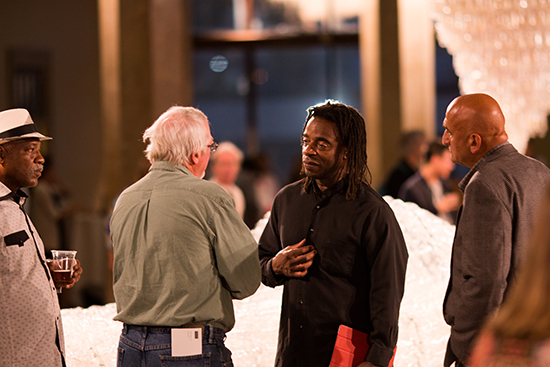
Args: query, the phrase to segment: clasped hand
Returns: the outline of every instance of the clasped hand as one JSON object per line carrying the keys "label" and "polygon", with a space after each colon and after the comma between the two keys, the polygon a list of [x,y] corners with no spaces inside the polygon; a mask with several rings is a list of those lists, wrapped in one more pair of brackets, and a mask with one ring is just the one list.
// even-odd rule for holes
{"label": "clasped hand", "polygon": [[277,275],[283,275],[289,277],[303,277],[307,274],[308,270],[312,264],[315,256],[317,253],[313,245],[305,245],[305,239],[296,244],[288,246],[278,252],[271,262],[273,271]]}

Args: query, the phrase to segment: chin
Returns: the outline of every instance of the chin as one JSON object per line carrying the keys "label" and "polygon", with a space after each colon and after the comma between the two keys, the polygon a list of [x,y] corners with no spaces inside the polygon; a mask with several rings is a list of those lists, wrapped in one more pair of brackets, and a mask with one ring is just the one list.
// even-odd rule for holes
{"label": "chin", "polygon": [[304,169],[303,173],[304,173],[305,176],[311,178],[315,179],[316,177],[316,175],[312,172],[310,170]]}

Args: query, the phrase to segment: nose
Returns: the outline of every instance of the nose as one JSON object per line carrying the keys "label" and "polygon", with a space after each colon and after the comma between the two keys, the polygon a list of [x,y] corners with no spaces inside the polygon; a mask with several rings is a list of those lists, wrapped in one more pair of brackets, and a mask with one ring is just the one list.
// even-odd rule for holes
{"label": "nose", "polygon": [[40,151],[39,150],[36,156],[35,161],[40,164],[44,164],[45,160]]}
{"label": "nose", "polygon": [[316,153],[315,149],[313,149],[313,144],[311,143],[306,144],[308,145],[304,144],[302,146],[302,154],[308,155],[315,154],[317,154]]}

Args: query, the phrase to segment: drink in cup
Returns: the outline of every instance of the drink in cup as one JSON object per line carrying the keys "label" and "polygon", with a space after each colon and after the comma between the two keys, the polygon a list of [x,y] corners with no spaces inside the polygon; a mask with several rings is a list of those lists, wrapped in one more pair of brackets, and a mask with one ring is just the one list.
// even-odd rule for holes
{"label": "drink in cup", "polygon": [[[74,271],[74,267],[76,263],[75,259],[77,251],[59,250],[51,250],[52,254],[52,259],[48,263],[49,268],[52,274],[53,279],[56,284],[65,283],[70,283]],[[58,293],[61,293],[61,288],[58,288]]]}
{"label": "drink in cup", "polygon": [[54,282],[69,282],[72,276],[72,274],[73,270],[71,269],[73,265],[71,264],[75,261],[74,260],[68,259],[62,259],[56,264],[61,268],[55,269],[54,267],[52,277],[53,275]]}

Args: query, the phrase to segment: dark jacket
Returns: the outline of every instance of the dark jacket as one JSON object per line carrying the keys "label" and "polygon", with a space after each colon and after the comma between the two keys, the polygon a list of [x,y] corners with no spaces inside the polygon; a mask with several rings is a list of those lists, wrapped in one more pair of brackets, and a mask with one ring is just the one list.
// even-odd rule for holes
{"label": "dark jacket", "polygon": [[457,358],[466,363],[473,341],[486,318],[502,303],[510,284],[515,279],[516,271],[524,253],[524,247],[530,233],[532,222],[542,195],[550,180],[550,170],[540,162],[520,154],[510,143],[506,142],[488,152],[470,171],[458,186],[464,193],[463,205],[459,213],[452,253],[451,268],[451,276],[443,307],[445,320],[451,327],[451,335],[444,366],[448,366]]}

